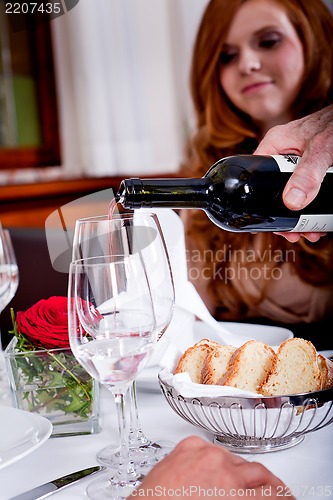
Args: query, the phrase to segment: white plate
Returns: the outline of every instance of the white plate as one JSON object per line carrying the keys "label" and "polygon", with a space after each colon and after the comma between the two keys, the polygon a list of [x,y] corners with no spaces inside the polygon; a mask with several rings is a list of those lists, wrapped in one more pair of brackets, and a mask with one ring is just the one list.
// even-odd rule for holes
{"label": "white plate", "polygon": [[[271,346],[276,348],[284,341],[293,337],[293,332],[288,329],[280,327],[257,324],[226,322],[220,322],[230,333],[235,334],[235,336],[246,337],[264,342]],[[201,321],[197,321],[195,324],[195,335],[199,340],[204,337],[221,342],[217,331],[212,327]]]}
{"label": "white plate", "polygon": [[[274,347],[278,346],[285,340],[293,337],[293,333],[289,329],[273,326],[261,325],[257,324],[222,322],[223,326],[229,330],[232,333],[241,337],[244,336],[258,340],[260,340]],[[162,368],[158,365],[146,367],[139,375],[137,379],[137,385],[139,390],[154,392],[160,391],[158,380],[158,374]],[[217,342],[221,342],[217,332],[213,327],[202,321],[195,321],[193,328],[193,344],[203,338],[208,338]]]}
{"label": "white plate", "polygon": [[49,420],[36,414],[13,408],[0,406],[0,469],[5,467],[24,457],[32,452],[47,440],[51,434],[52,430],[52,425]]}

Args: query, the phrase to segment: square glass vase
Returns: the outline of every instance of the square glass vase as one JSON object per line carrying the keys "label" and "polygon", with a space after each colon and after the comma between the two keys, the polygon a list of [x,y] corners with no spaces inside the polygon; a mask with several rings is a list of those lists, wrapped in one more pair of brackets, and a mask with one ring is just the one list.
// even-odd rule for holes
{"label": "square glass vase", "polygon": [[18,340],[14,337],[5,350],[5,360],[13,406],[19,409],[36,413],[48,419],[53,425],[52,437],[62,436],[92,434],[97,433],[101,430],[100,423],[100,400],[99,383],[91,377],[78,362],[69,348],[62,348],[33,351],[19,351],[16,346]]}

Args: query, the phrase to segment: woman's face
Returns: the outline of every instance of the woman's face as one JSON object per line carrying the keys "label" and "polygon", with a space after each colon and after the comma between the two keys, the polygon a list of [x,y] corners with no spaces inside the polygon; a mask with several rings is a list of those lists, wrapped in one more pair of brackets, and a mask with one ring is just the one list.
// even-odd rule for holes
{"label": "woman's face", "polygon": [[284,123],[292,119],[290,109],[299,91],[304,71],[304,58],[302,44],[287,14],[279,4],[271,0],[248,0],[239,9],[232,22],[222,49],[220,81],[224,92],[235,106],[250,116],[259,127],[263,134],[270,128],[275,125]]}

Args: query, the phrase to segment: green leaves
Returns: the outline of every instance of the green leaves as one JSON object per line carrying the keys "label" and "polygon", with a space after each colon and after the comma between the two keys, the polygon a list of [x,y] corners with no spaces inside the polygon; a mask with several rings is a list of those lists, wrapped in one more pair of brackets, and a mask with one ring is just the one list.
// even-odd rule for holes
{"label": "green leaves", "polygon": [[93,411],[93,379],[77,361],[71,350],[67,348],[51,349],[47,350],[34,346],[24,335],[20,334],[17,330],[14,312],[11,310],[13,325],[12,332],[16,338],[15,354],[10,360],[12,372],[15,379],[15,383],[26,410],[34,412],[42,412],[46,415],[55,413],[73,414],[74,418],[83,419],[88,419]]}
{"label": "green leaves", "polygon": [[27,406],[29,411],[40,411],[43,407],[47,413],[57,411],[76,414],[82,418],[89,418],[92,410],[93,396],[93,381],[85,371],[78,363],[69,349],[63,349],[62,352],[42,351],[29,352],[15,357],[17,367],[23,386],[30,390],[23,390],[23,397]]}

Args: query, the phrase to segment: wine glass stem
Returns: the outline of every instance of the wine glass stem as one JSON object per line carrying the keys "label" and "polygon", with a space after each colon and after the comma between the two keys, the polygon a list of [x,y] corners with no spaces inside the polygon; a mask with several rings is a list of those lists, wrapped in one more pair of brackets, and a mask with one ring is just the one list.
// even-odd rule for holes
{"label": "wine glass stem", "polygon": [[149,443],[148,438],[144,434],[142,430],[140,422],[137,401],[137,394],[136,381],[133,381],[129,388],[130,413],[130,431],[129,440],[130,446],[135,448]]}
{"label": "wine glass stem", "polygon": [[117,411],[119,431],[120,441],[120,460],[118,470],[118,475],[122,480],[122,477],[125,481],[128,476],[136,477],[136,473],[133,462],[130,461],[129,456],[129,435],[127,422],[125,408],[125,395],[127,390],[115,392],[114,397]]}

